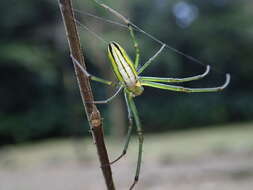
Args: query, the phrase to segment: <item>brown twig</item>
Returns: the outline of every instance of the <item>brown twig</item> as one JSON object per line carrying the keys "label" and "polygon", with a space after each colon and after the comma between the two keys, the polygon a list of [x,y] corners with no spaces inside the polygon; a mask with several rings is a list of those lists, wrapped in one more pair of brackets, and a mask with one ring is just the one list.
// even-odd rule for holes
{"label": "brown twig", "polygon": [[[74,66],[76,75],[82,99],[85,109],[94,141],[96,146],[102,170],[107,187],[108,190],[115,190],[111,169],[107,152],[106,147],[104,141],[104,137],[102,125],[102,121],[100,113],[95,104],[89,102],[93,102],[93,96],[89,80],[82,72],[79,67],[78,67],[73,62]],[[66,33],[69,45],[70,52],[77,61],[86,69],[84,59],[81,48],[80,43],[80,39],[77,30],[76,24],[74,21],[74,15],[72,9],[72,5],[71,0],[59,0],[59,5],[62,15],[65,26]]]}

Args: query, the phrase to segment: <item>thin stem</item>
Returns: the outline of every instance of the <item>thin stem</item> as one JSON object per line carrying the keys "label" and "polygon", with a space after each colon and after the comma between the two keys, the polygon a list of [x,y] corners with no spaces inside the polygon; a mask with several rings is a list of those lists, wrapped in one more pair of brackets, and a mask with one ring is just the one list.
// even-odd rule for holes
{"label": "thin stem", "polygon": [[[115,190],[113,179],[106,147],[104,141],[104,137],[102,125],[102,121],[100,113],[96,106],[94,104],[93,96],[91,88],[88,77],[84,75],[80,68],[75,64],[73,63],[82,99],[93,137],[97,150],[103,174],[106,184],[108,190]],[[84,69],[86,69],[84,59],[81,48],[79,36],[77,32],[77,28],[75,22],[74,15],[72,9],[72,5],[71,0],[59,0],[59,5],[62,15],[63,20],[65,25],[66,34],[68,41],[70,50],[70,54],[81,64]]]}

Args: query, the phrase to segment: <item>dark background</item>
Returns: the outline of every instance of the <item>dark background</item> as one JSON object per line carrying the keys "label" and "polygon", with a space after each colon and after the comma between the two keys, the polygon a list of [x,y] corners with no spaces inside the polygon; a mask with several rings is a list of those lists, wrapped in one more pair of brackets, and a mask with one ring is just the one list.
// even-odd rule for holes
{"label": "dark background", "polygon": [[[169,50],[164,51],[155,62],[144,74],[148,76],[184,77],[199,74],[205,70],[205,64],[210,64],[212,68],[210,75],[205,79],[198,81],[184,84],[184,86],[195,87],[211,87],[221,85],[225,79],[225,73],[230,73],[232,77],[231,83],[227,89],[218,93],[206,93],[186,94],[146,88],[144,94],[136,99],[145,132],[159,132],[167,130],[179,130],[200,127],[214,127],[218,125],[252,121],[253,107],[252,95],[253,69],[252,59],[253,35],[252,11],[253,1],[217,0],[196,1],[198,0],[182,1],[151,0],[147,4],[146,0],[120,2],[111,0],[106,3],[128,17],[136,24],[168,44],[185,53],[203,61],[203,65],[195,63]],[[54,137],[85,136],[89,135],[87,123],[73,71],[60,12],[56,1],[44,0],[34,1],[30,0],[22,1],[10,0],[0,2],[0,138],[0,145],[18,143]],[[111,69],[106,53],[106,45],[88,32],[81,29],[82,43],[89,72],[105,78],[112,78]],[[118,41],[133,58],[134,53],[130,37],[127,30],[79,14],[79,20],[108,41]],[[106,135],[113,134],[118,137],[124,133],[126,120],[126,110],[123,100],[119,98],[110,105],[98,106],[102,111]],[[155,53],[160,46],[142,34],[136,33],[140,46],[142,63]],[[80,10],[90,12],[108,19],[118,20],[115,17],[92,2],[93,1],[74,1],[75,7]],[[111,94],[114,89],[98,84],[93,84],[96,99],[103,99]]]}

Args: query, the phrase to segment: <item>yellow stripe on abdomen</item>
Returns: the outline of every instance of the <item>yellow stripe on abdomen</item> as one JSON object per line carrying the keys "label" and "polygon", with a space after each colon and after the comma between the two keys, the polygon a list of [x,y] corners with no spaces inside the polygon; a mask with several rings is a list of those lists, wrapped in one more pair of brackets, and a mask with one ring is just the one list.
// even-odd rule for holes
{"label": "yellow stripe on abdomen", "polygon": [[118,71],[123,79],[126,85],[130,87],[135,86],[135,85],[137,82],[137,77],[133,70],[132,69],[130,65],[133,63],[128,63],[127,59],[124,58],[124,52],[121,52],[119,47],[118,47],[119,45],[114,42],[113,42],[108,45],[112,47],[108,49],[110,49],[114,59],[114,61],[117,67]]}

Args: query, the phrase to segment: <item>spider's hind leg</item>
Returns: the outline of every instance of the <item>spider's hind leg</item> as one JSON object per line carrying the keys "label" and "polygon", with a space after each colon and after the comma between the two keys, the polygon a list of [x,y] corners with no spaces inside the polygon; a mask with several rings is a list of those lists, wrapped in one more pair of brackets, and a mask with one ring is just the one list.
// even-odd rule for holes
{"label": "spider's hind leg", "polygon": [[143,136],[143,132],[141,124],[136,107],[132,97],[130,96],[128,96],[130,107],[132,111],[136,126],[137,130],[138,140],[139,141],[138,156],[136,172],[135,174],[134,181],[129,189],[132,190],[137,183],[139,179],[140,169],[141,169],[142,153],[144,137]]}

